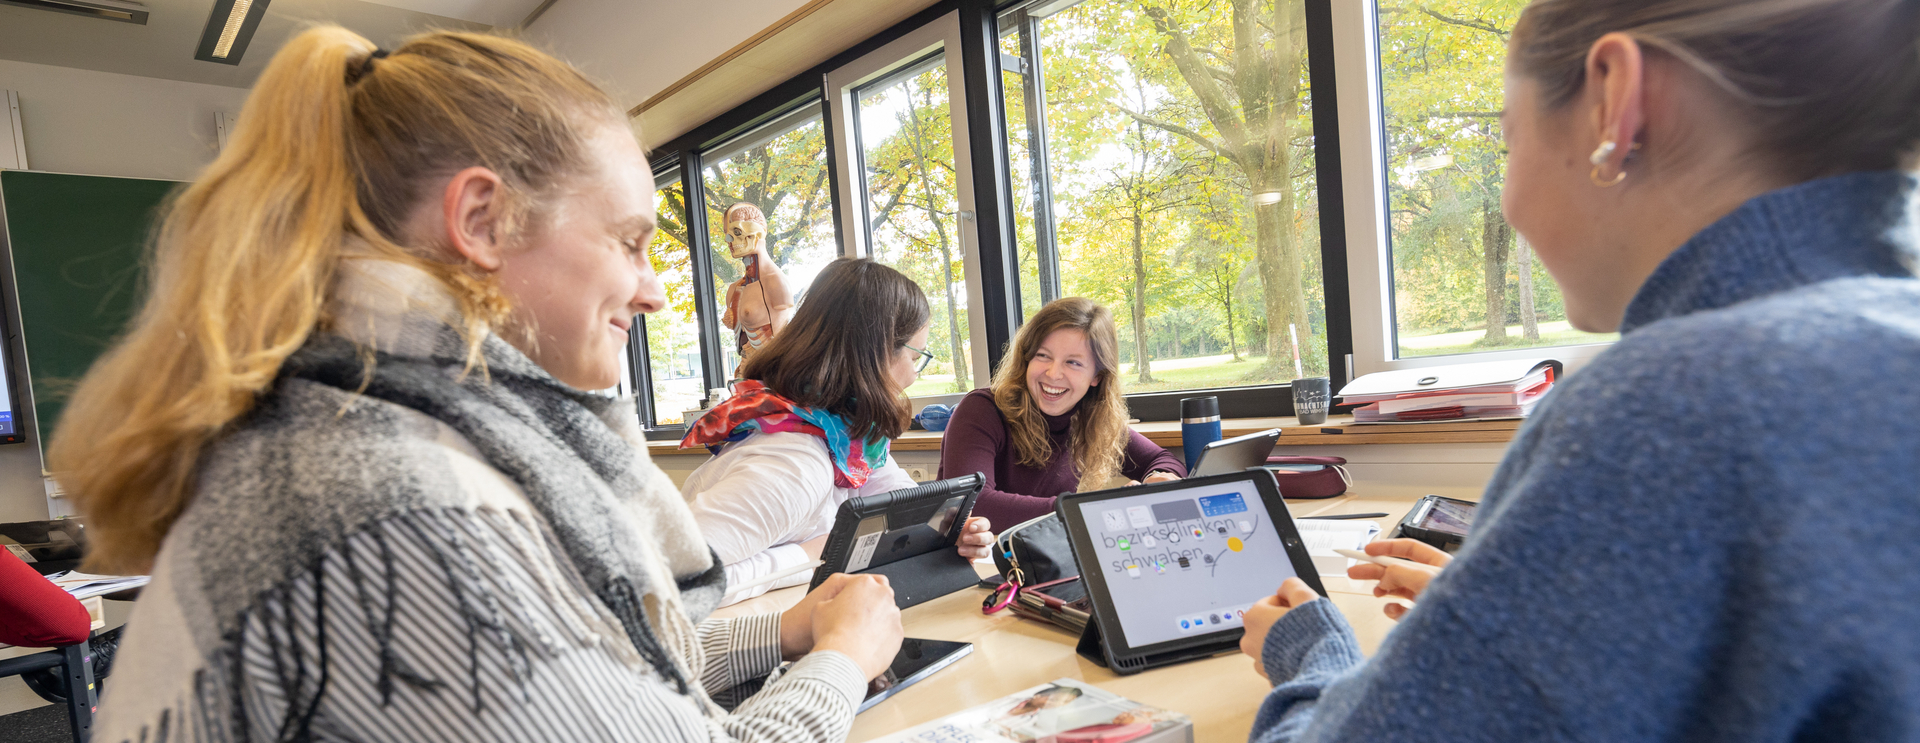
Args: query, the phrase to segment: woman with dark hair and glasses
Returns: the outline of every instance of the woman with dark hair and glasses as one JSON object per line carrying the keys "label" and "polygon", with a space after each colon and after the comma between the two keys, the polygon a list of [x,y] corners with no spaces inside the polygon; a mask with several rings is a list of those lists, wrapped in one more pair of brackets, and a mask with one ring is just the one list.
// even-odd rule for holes
{"label": "woman with dark hair and glasses", "polygon": [[[910,414],[903,393],[933,356],[927,351],[929,308],[922,288],[898,271],[867,259],[839,259],[818,274],[787,327],[744,364],[733,396],[696,421],[681,446],[706,445],[716,456],[694,471],[682,486],[704,535],[725,566],[729,586],[735,586],[817,559],[841,503],[850,498],[915,486],[915,482],[889,456],[890,441],[903,431]],[[970,558],[986,557],[992,538],[986,519],[970,519],[958,550]],[[806,583],[811,575],[804,572],[771,584],[729,594],[727,601],[738,601],[775,588]]]}

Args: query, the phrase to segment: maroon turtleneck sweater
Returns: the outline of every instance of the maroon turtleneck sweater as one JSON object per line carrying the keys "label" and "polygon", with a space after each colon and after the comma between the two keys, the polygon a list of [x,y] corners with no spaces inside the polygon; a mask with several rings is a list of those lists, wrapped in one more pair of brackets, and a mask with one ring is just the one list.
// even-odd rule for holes
{"label": "maroon turtleneck sweater", "polygon": [[[976,389],[964,397],[953,412],[942,440],[940,478],[949,478],[976,472],[985,473],[986,483],[972,514],[987,518],[997,531],[1053,511],[1056,495],[1077,490],[1078,479],[1068,442],[1074,412],[1059,416],[1046,416],[1053,455],[1043,469],[1017,464],[1007,426],[988,389]],[[1132,480],[1142,480],[1153,470],[1167,471],[1184,477],[1187,471],[1178,458],[1131,428],[1120,472]]]}

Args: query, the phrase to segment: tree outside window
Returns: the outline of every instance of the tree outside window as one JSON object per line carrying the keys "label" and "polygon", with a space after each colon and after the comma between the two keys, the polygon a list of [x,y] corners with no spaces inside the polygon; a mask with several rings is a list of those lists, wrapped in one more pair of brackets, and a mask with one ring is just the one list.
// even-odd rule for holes
{"label": "tree outside window", "polygon": [[650,261],[666,290],[666,306],[660,311],[643,317],[654,415],[653,425],[682,425],[684,410],[696,408],[704,390],[696,309],[694,304],[690,249],[687,243],[685,190],[678,167],[656,175],[655,203],[659,227],[648,251]]}
{"label": "tree outside window", "polygon": [[1379,7],[1379,41],[1388,161],[1389,222],[1398,356],[1402,358],[1611,341],[1618,336],[1583,333],[1569,328],[1558,288],[1504,218],[1500,208],[1505,152],[1500,131],[1506,42],[1525,0],[1441,0]]}
{"label": "tree outside window", "polygon": [[928,349],[936,359],[907,392],[910,397],[967,392],[977,385],[971,374],[971,337],[958,209],[958,189],[948,77],[942,52],[855,91],[855,116],[865,189],[868,245],[874,259],[898,269],[918,283],[927,294],[931,311]]}
{"label": "tree outside window", "polygon": [[1121,328],[1122,376],[1131,392],[1214,388],[1277,383],[1328,372],[1303,5],[1297,0],[1086,0],[1077,4],[1041,3],[1014,10],[1001,18],[1004,98],[1015,182],[1023,315],[1053,293],[1045,271],[1056,270],[1060,296],[1088,296],[1109,306]]}

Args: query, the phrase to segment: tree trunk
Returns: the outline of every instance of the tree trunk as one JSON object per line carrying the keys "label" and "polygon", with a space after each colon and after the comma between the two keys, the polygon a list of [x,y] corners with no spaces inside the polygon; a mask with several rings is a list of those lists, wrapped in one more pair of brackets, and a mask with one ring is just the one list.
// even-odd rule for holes
{"label": "tree trunk", "polygon": [[1235,331],[1234,301],[1232,284],[1229,282],[1225,308],[1226,316],[1229,334],[1229,343],[1233,361],[1237,362],[1242,360],[1237,344]]}
{"label": "tree trunk", "polygon": [[951,243],[940,219],[941,213],[937,210],[931,175],[927,163],[928,156],[917,106],[910,98],[907,109],[915,154],[915,160],[922,186],[925,210],[938,238],[944,282],[941,292],[946,301],[949,330],[950,359],[954,375],[954,393],[971,391],[970,362],[964,351],[958,316],[957,300],[953,291]]}
{"label": "tree trunk", "polygon": [[1491,345],[1502,345],[1507,339],[1506,275],[1508,266],[1507,235],[1510,230],[1500,212],[1497,199],[1483,199],[1483,262],[1485,278],[1486,326],[1485,340]]}
{"label": "tree trunk", "polygon": [[1516,234],[1515,247],[1515,261],[1519,277],[1518,290],[1523,336],[1527,341],[1539,341],[1538,319],[1535,304],[1531,250],[1529,245],[1523,237]]}
{"label": "tree trunk", "polygon": [[[1302,259],[1291,229],[1294,216],[1294,202],[1286,174],[1287,152],[1274,153],[1276,163],[1270,170],[1274,177],[1261,177],[1254,180],[1257,257],[1267,317],[1267,363],[1262,373],[1274,378],[1290,378],[1293,370],[1287,362],[1292,352],[1291,327],[1298,331],[1301,349],[1313,348],[1313,332],[1307,318]],[[1278,191],[1278,203],[1267,205],[1258,204],[1258,193]]]}
{"label": "tree trunk", "polygon": [[957,302],[952,289],[953,284],[951,252],[943,232],[941,246],[942,268],[946,290],[944,294],[946,298],[949,331],[950,351],[955,379],[953,392],[967,392],[972,390],[970,375],[970,360],[966,355],[961,341],[963,337],[958,320]]}
{"label": "tree trunk", "polygon": [[1143,234],[1144,222],[1140,204],[1136,200],[1132,205],[1132,257],[1134,272],[1134,288],[1132,300],[1132,312],[1135,340],[1137,381],[1141,383],[1154,383],[1151,373],[1146,327],[1146,281],[1144,273],[1143,244]]}

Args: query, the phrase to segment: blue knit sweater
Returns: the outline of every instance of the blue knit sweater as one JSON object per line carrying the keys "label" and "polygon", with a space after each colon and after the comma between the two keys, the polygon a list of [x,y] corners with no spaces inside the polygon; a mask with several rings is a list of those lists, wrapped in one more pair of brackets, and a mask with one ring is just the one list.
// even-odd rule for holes
{"label": "blue knit sweater", "polygon": [[1562,385],[1523,428],[1488,488],[1472,538],[1370,660],[1363,659],[1344,620],[1325,598],[1283,616],[1267,637],[1262,660],[1276,686],[1259,711],[1253,741],[1655,741],[1920,740],[1920,339],[1920,285],[1911,268],[1920,237],[1920,201],[1910,174],[1862,173],[1810,182],[1759,196],[1698,234],[1658,266],[1626,311],[1622,339]]}

